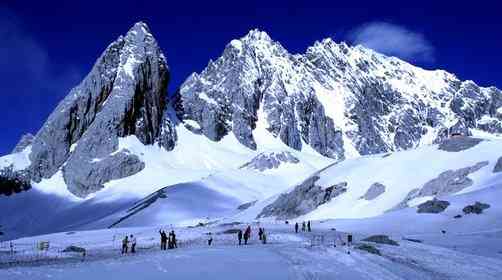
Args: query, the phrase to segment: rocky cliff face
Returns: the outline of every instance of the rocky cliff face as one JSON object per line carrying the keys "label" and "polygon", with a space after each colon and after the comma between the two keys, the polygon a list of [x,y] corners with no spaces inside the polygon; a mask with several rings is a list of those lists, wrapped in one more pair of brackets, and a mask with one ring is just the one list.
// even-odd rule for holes
{"label": "rocky cliff face", "polygon": [[98,59],[91,71],[79,85],[71,90],[70,94],[60,103],[37,134],[32,144],[32,151],[30,155],[31,164],[30,169],[34,180],[38,181],[42,178],[49,178],[61,169],[70,192],[83,197],[102,188],[103,183],[113,179],[119,179],[139,172],[144,166],[137,156],[131,154],[126,150],[119,150],[119,137],[134,135],[145,145],[157,142],[172,150],[176,138],[171,123],[165,116],[166,100],[166,89],[169,77],[167,61],[145,23],[136,23],[127,34],[113,42]]}
{"label": "rocky cliff face", "polygon": [[500,133],[502,126],[501,91],[495,88],[481,88],[471,81],[462,82],[453,75],[444,71],[426,71],[393,57],[387,57],[360,46],[350,47],[343,43],[338,44],[330,39],[317,42],[303,54],[293,55],[263,32],[254,29],[243,38],[231,41],[226,47],[221,57],[212,62],[200,73],[194,73],[184,82],[179,91],[178,113],[183,119],[197,122],[205,136],[216,141],[231,132],[242,144],[251,149],[256,147],[253,131],[257,124],[264,123],[268,131],[294,149],[301,150],[304,145],[309,145],[322,155],[338,159],[346,157],[413,148],[422,144],[437,143],[452,133],[470,135],[473,128],[492,133]]}

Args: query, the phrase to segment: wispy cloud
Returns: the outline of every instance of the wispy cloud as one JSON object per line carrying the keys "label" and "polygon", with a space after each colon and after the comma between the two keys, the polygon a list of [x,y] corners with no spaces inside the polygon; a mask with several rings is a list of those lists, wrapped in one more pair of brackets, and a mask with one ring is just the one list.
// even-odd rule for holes
{"label": "wispy cloud", "polygon": [[423,34],[408,29],[402,26],[386,22],[371,22],[362,25],[350,31],[347,37],[348,40],[355,44],[359,44],[385,54],[395,56],[411,62],[423,62],[430,63],[434,62],[434,48],[431,43],[427,40]]}
{"label": "wispy cloud", "polygon": [[0,74],[4,83],[8,82],[8,87],[4,87],[12,90],[5,91],[1,94],[12,94],[31,93],[66,90],[77,83],[81,76],[80,72],[77,67],[69,64],[61,65],[55,65],[52,61],[46,48],[41,44],[28,32],[23,27],[23,23],[14,13],[7,9],[0,8]]}

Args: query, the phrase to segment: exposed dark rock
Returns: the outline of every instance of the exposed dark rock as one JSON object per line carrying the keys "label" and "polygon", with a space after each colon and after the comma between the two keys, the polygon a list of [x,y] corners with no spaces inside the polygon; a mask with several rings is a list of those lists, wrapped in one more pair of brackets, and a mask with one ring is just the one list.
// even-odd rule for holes
{"label": "exposed dark rock", "polygon": [[223,234],[237,234],[239,231],[239,229],[230,229],[226,230],[220,233]]}
{"label": "exposed dark rock", "polygon": [[444,195],[453,194],[458,192],[472,185],[473,181],[468,177],[468,175],[475,172],[488,165],[488,161],[482,161],[484,162],[479,162],[472,166],[459,169],[455,170],[449,170],[442,173],[436,178],[426,183],[417,194],[417,197],[424,196],[429,196]]}
{"label": "exposed dark rock", "polygon": [[377,248],[372,245],[368,244],[361,244],[357,246],[356,245],[356,249],[362,250],[372,254],[378,255],[380,256],[381,254],[379,250]]}
{"label": "exposed dark rock", "polygon": [[435,214],[443,212],[450,204],[448,201],[434,199],[425,202],[419,205],[418,206],[417,213],[433,213]]}
{"label": "exposed dark rock", "polygon": [[454,218],[457,219],[462,218],[462,215],[458,214],[459,215],[455,215]]}
{"label": "exposed dark rock", "polygon": [[86,249],[85,248],[72,245],[67,247],[61,252],[63,252],[67,253],[68,252],[81,253],[85,253],[86,251]]}
{"label": "exposed dark rock", "polygon": [[241,222],[230,222],[228,223],[223,223],[219,225],[223,227],[226,226],[236,226],[242,224]]}
{"label": "exposed dark rock", "polygon": [[385,235],[374,235],[361,240],[363,241],[372,242],[380,244],[384,244],[396,246],[399,246],[398,242],[395,241],[389,238],[389,236]]}
{"label": "exposed dark rock", "polygon": [[403,240],[404,240],[416,243],[422,243],[423,241],[418,239],[408,238],[403,238]]}
{"label": "exposed dark rock", "polygon": [[127,209],[126,214],[118,219],[118,220],[109,226],[108,228],[112,228],[119,224],[125,220],[138,213],[147,208],[151,205],[155,203],[158,199],[166,199],[167,197],[166,192],[166,188],[163,188],[153,193],[141,200],[135,203],[131,208]]}
{"label": "exposed dark rock", "polygon": [[502,157],[499,157],[494,167],[493,172],[496,173],[501,172],[502,170]]}
{"label": "exposed dark rock", "polygon": [[243,205],[238,206],[238,208],[236,209],[243,211],[241,210],[245,210],[254,205],[257,201],[257,200],[250,202],[242,204]]}
{"label": "exposed dark rock", "polygon": [[4,195],[9,196],[15,193],[20,193],[20,192],[29,190],[31,187],[30,177],[28,172],[24,170],[14,170],[13,166],[9,166],[0,170],[0,195]]}
{"label": "exposed dark rock", "polygon": [[489,206],[491,205],[479,202],[474,203],[476,204],[470,205],[469,205],[463,208],[463,212],[466,214],[470,214],[472,213],[476,214],[480,214],[485,210],[491,207]]}
{"label": "exposed dark rock", "polygon": [[483,141],[483,139],[476,138],[463,136],[453,136],[442,141],[439,146],[439,149],[444,151],[453,152],[459,152],[473,147]]}
{"label": "exposed dark rock", "polygon": [[344,193],[347,191],[347,182],[342,182],[326,188],[315,184],[318,179],[319,181],[319,175],[314,175],[306,180],[302,183],[294,188],[294,190],[286,194],[282,194],[271,204],[265,207],[257,217],[265,217],[274,216],[280,219],[291,219],[310,212],[319,206]]}
{"label": "exposed dark rock", "polygon": [[292,163],[294,164],[299,163],[299,159],[289,152],[286,151],[278,153],[273,152],[267,153],[261,153],[255,157],[250,161],[240,167],[241,168],[252,169],[256,170],[263,171],[270,169],[278,168],[281,164],[286,163]]}
{"label": "exposed dark rock", "polygon": [[376,182],[377,183],[373,183],[367,191],[361,198],[362,199],[368,200],[372,200],[376,198],[385,192],[386,188],[383,184]]}

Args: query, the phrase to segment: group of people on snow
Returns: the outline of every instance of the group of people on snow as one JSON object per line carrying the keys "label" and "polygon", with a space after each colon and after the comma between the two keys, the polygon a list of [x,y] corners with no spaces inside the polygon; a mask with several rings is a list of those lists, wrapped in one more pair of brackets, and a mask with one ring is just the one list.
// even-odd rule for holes
{"label": "group of people on snow", "polygon": [[[304,220],[302,223],[302,229],[301,227],[302,232],[309,231],[307,232],[311,232],[311,221],[309,221],[311,220],[307,221],[307,224]],[[297,221],[295,224],[295,233],[298,233],[299,231],[299,225]]]}
{"label": "group of people on snow", "polygon": [[[251,226],[247,226],[244,232],[243,231],[239,229],[237,233],[238,243],[240,245],[242,245],[242,241],[244,238],[244,245],[247,245],[249,240],[251,237]],[[268,243],[267,242],[267,234],[265,233],[265,229],[261,227],[259,227],[258,232],[258,236],[260,241],[264,244]]]}
{"label": "group of people on snow", "polygon": [[172,249],[177,248],[177,241],[175,232],[173,230],[167,234],[166,233],[164,230],[159,229],[160,238],[161,250]]}
{"label": "group of people on snow", "polygon": [[132,234],[129,236],[126,235],[122,241],[122,254],[127,254],[129,251],[129,244],[130,246],[130,253],[136,253],[136,246],[137,242],[136,237],[135,238]]}
{"label": "group of people on snow", "polygon": [[[173,230],[167,233],[163,230],[159,228],[160,240],[160,249],[164,250],[177,248],[177,241],[175,232]],[[132,234],[129,236],[126,235],[122,241],[122,254],[127,254],[130,250],[130,253],[136,253],[136,238]],[[248,225],[243,232],[240,228],[237,233],[238,244],[242,246],[243,240],[246,246],[251,237],[251,227],[252,226]],[[258,229],[258,238],[263,244],[267,244],[267,234],[264,228],[260,227]],[[311,232],[311,221],[303,221],[301,225],[301,231],[306,232],[304,231]],[[208,246],[211,246],[213,242],[213,238],[211,233],[208,233],[208,238],[207,242]],[[297,234],[299,232],[300,226],[298,222],[296,222],[294,227]]]}

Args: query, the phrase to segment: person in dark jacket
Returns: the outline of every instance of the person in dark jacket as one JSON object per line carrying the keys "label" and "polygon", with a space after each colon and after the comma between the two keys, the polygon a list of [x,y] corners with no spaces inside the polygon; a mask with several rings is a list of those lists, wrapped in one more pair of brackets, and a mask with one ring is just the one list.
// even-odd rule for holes
{"label": "person in dark jacket", "polygon": [[258,233],[259,237],[259,240],[262,240],[263,230],[260,226]]}
{"label": "person in dark jacket", "polygon": [[159,230],[159,232],[161,239],[161,250],[166,250],[167,248],[167,244],[168,238],[165,232],[166,231],[163,231]]}
{"label": "person in dark jacket", "polygon": [[243,244],[242,243],[243,234],[242,230],[239,229],[238,234],[237,233],[239,245]]}
{"label": "person in dark jacket", "polygon": [[306,224],[304,220],[302,223],[302,231],[305,232],[306,228]]}
{"label": "person in dark jacket", "polygon": [[310,219],[307,223],[307,231],[310,232],[311,232],[311,223]]}
{"label": "person in dark jacket", "polygon": [[171,232],[171,244],[172,248],[177,248],[177,242],[176,235],[173,229]]}
{"label": "person in dark jacket", "polygon": [[263,227],[261,230],[262,231],[261,238],[263,244],[266,244],[267,242],[267,233],[266,235],[265,231]]}
{"label": "person in dark jacket", "polygon": [[127,234],[124,239],[122,241],[122,254],[127,254],[128,252],[128,244],[129,242]]}
{"label": "person in dark jacket", "polygon": [[212,245],[213,237],[212,239],[212,234],[211,233],[207,234],[209,235],[208,242],[208,246],[211,246]]}
{"label": "person in dark jacket", "polygon": [[251,228],[252,227],[248,226],[245,231],[244,234],[244,244],[247,245],[247,243],[251,236]]}
{"label": "person in dark jacket", "polygon": [[295,233],[298,233],[299,227],[298,222],[296,222],[295,225]]}

